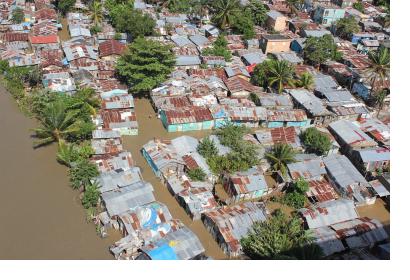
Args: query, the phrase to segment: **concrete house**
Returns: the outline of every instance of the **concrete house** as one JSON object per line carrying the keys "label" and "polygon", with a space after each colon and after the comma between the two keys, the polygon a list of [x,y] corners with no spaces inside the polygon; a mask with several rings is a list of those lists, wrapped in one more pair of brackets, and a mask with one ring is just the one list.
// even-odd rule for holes
{"label": "concrete house", "polygon": [[267,16],[266,25],[267,29],[269,29],[280,32],[286,29],[286,23],[287,17],[275,10],[269,10],[271,11],[267,12]]}
{"label": "concrete house", "polygon": [[344,18],[345,14],[345,9],[335,5],[318,5],[314,13],[313,18],[316,22],[325,26],[329,26],[333,23],[342,18]]}
{"label": "concrete house", "polygon": [[261,48],[265,54],[270,53],[290,52],[290,45],[292,41],[292,39],[286,36],[281,35],[277,34],[267,34],[262,36],[261,43]]}

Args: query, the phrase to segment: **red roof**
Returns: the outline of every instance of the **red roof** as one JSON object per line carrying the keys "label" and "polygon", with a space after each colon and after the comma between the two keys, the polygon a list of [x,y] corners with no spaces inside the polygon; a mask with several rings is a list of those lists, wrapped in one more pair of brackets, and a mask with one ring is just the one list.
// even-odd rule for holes
{"label": "red roof", "polygon": [[49,35],[47,36],[33,36],[29,37],[31,44],[47,44],[58,43],[59,41],[58,36],[56,35]]}
{"label": "red roof", "polygon": [[23,41],[28,41],[28,35],[29,34],[25,33],[9,32],[4,34],[4,41],[8,42]]}
{"label": "red roof", "polygon": [[107,40],[99,45],[99,50],[101,58],[102,57],[112,55],[121,55],[124,51],[126,47],[125,45],[115,40]]}
{"label": "red roof", "polygon": [[292,144],[296,142],[297,133],[295,127],[277,127],[279,128],[274,128],[270,130],[271,135],[272,139],[272,143],[277,144],[277,143],[281,143]]}
{"label": "red roof", "polygon": [[57,20],[57,15],[55,10],[50,8],[43,8],[43,9],[36,11],[35,16],[36,20]]}

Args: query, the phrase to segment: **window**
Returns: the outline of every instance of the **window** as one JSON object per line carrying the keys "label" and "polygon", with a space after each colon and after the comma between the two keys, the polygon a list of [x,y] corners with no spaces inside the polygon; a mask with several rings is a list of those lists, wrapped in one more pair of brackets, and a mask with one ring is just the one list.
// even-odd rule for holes
{"label": "window", "polygon": [[322,24],[327,24],[327,19],[323,19]]}
{"label": "window", "polygon": [[329,15],[329,11],[327,9],[324,13],[324,16],[328,16]]}

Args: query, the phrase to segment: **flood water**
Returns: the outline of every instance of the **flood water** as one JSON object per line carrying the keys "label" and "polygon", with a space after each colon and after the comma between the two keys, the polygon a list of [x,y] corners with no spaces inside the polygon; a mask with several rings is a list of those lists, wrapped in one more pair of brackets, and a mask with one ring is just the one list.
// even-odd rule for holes
{"label": "flood water", "polygon": [[157,178],[150,168],[143,156],[141,155],[140,150],[144,144],[151,140],[155,137],[161,139],[172,139],[182,135],[188,135],[199,138],[209,135],[211,131],[204,131],[177,133],[168,133],[161,124],[160,120],[156,118],[156,115],[150,103],[147,99],[136,99],[135,104],[135,109],[139,126],[139,136],[123,136],[123,140],[124,148],[132,153],[135,164],[141,168],[144,180],[148,181],[153,185],[155,198],[160,202],[165,203],[168,207],[173,217],[179,219],[195,233],[199,238],[206,251],[206,254],[214,259],[225,259],[226,257],[216,242],[211,235],[206,229],[201,221],[197,221],[193,222],[191,218],[187,215],[185,211],[178,203],[168,190]]}
{"label": "flood water", "polygon": [[94,226],[86,223],[84,211],[78,198],[78,192],[72,190],[68,184],[67,169],[56,162],[55,158],[56,148],[55,144],[44,148],[33,150],[30,129],[36,126],[35,121],[27,118],[21,113],[13,99],[0,85],[0,196],[0,259],[113,259],[108,250],[109,245],[120,238],[120,236],[111,236],[105,239],[99,238],[96,234]]}

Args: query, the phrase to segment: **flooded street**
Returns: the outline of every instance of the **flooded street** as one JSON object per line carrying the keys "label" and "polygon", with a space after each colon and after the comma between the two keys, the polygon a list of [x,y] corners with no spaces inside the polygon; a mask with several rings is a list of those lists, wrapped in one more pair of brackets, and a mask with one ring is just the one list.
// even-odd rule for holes
{"label": "flooded street", "polygon": [[154,188],[154,194],[157,200],[167,205],[173,217],[179,219],[193,231],[198,237],[206,250],[206,254],[215,259],[220,259],[227,258],[212,237],[205,228],[201,221],[197,221],[193,222],[176,200],[162,183],[157,178],[150,168],[140,152],[141,147],[150,140],[156,137],[162,139],[172,139],[182,135],[188,135],[199,138],[210,134],[211,130],[206,131],[175,133],[168,133],[161,124],[160,120],[156,119],[155,113],[151,105],[147,99],[136,99],[135,104],[135,109],[139,126],[139,136],[123,136],[124,148],[128,150],[132,153],[135,164],[141,168],[144,179],[152,184]]}
{"label": "flooded street", "polygon": [[32,142],[29,129],[35,127],[35,122],[25,117],[19,110],[11,96],[0,85],[0,123],[1,139],[0,152],[1,156],[0,163],[0,221],[0,259],[113,259],[107,247],[120,237],[112,236],[106,239],[102,239],[97,236],[93,224],[86,224],[84,211],[78,197],[78,192],[72,190],[69,186],[65,167],[58,164],[55,159],[56,145],[36,150],[32,150]]}

